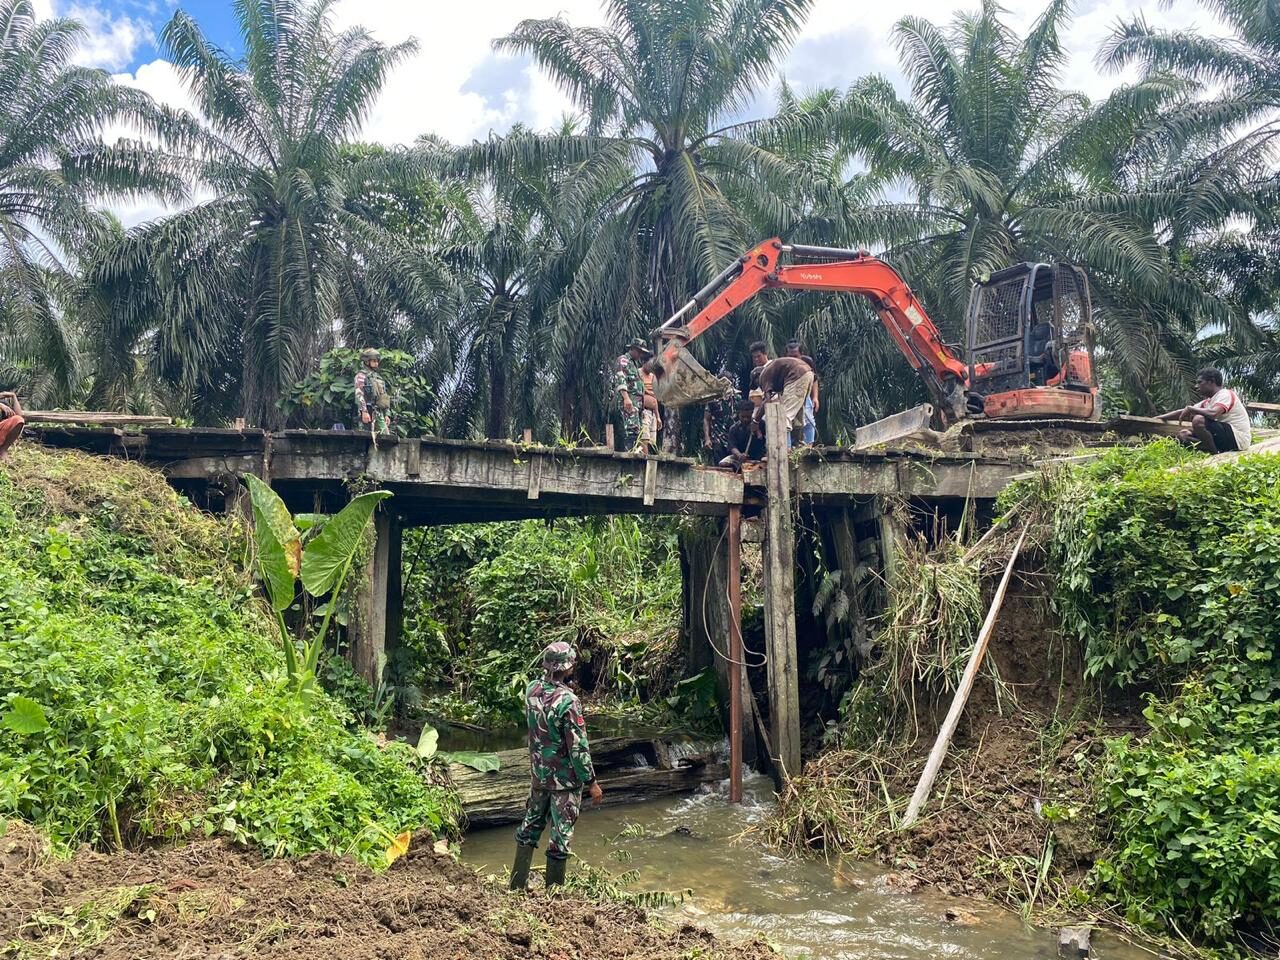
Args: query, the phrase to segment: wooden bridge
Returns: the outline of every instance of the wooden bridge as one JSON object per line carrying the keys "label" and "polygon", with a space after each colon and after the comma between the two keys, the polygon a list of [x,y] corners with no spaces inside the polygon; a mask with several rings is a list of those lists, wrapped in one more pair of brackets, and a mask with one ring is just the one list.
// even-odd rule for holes
{"label": "wooden bridge", "polygon": [[[397,640],[401,618],[401,533],[405,527],[487,521],[617,514],[675,514],[718,518],[718,534],[686,554],[686,624],[693,644],[730,650],[728,658],[705,655],[719,671],[730,700],[731,769],[741,771],[743,706],[753,696],[742,662],[739,567],[742,537],[764,542],[769,731],[763,731],[776,769],[795,772],[800,765],[796,577],[796,515],[807,516],[830,570],[867,564],[888,572],[909,523],[901,505],[926,514],[961,513],[970,503],[989,503],[1012,478],[1031,469],[1029,457],[855,451],[821,447],[792,454],[771,447],[769,461],[739,473],[676,457],[621,453],[596,447],[546,446],[528,443],[379,438],[358,432],[154,427],[132,431],[116,426],[34,425],[30,436],[50,446],[130,459],[157,469],[196,504],[213,511],[247,510],[241,476],[252,473],[271,483],[293,511],[332,512],[356,491],[378,487],[395,493],[376,514],[377,541],[353,652],[355,667],[372,679],[380,653]],[[785,438],[777,405],[768,406],[770,438]]]}

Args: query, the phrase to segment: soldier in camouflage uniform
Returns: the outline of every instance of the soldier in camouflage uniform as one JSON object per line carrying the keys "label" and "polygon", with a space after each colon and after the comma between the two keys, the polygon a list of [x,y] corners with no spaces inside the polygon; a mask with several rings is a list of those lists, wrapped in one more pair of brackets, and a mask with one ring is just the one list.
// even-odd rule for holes
{"label": "soldier in camouflage uniform", "polygon": [[653,353],[643,339],[635,338],[628,345],[628,351],[617,358],[611,387],[619,401],[622,418],[624,449],[629,451],[637,446],[641,430],[644,390],[641,366]]}
{"label": "soldier in camouflage uniform", "polygon": [[355,399],[358,413],[363,428],[375,434],[388,434],[391,427],[390,398],[384,381],[379,373],[380,359],[380,350],[368,348],[361,352],[362,369],[357,372],[354,383]]}
{"label": "soldier in camouflage uniform", "polygon": [[517,850],[510,881],[511,889],[525,889],[534,850],[549,819],[552,830],[547,851],[545,882],[548,887],[563,883],[575,823],[580,811],[584,787],[597,805],[604,794],[595,777],[580,701],[566,684],[577,656],[573,646],[563,641],[549,645],[543,652],[544,677],[529,684],[525,697],[531,772],[531,786],[524,817],[516,833]]}

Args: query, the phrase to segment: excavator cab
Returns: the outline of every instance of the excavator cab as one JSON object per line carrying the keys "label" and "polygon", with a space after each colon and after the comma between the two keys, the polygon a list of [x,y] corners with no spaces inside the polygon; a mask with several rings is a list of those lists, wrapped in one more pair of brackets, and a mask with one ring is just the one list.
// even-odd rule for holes
{"label": "excavator cab", "polygon": [[1097,419],[1099,413],[1091,331],[1091,311],[1087,278],[1082,268],[1071,264],[1021,263],[999,271],[972,289],[966,321],[970,405],[990,418],[1050,418]]}

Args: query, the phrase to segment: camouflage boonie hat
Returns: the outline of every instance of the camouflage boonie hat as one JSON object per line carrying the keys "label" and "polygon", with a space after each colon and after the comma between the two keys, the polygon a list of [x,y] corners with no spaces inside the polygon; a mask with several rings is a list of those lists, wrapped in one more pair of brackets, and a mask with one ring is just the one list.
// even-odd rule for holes
{"label": "camouflage boonie hat", "polygon": [[548,673],[554,673],[570,669],[576,661],[576,651],[569,642],[560,641],[548,645],[543,652],[543,668]]}
{"label": "camouflage boonie hat", "polygon": [[628,345],[628,349],[637,349],[651,356],[653,355],[653,350],[650,344],[642,338],[637,337],[629,341]]}

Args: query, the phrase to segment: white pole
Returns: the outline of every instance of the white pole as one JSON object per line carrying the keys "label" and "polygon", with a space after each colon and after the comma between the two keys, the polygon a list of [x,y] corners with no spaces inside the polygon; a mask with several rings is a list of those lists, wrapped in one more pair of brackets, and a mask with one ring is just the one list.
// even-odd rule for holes
{"label": "white pole", "polygon": [[1017,543],[1012,551],[962,678],[928,759],[924,772],[916,787],[905,815],[901,823],[902,828],[908,828],[915,822],[927,800],[961,715],[970,695],[997,619],[1015,563],[1026,535],[1025,526]]}

